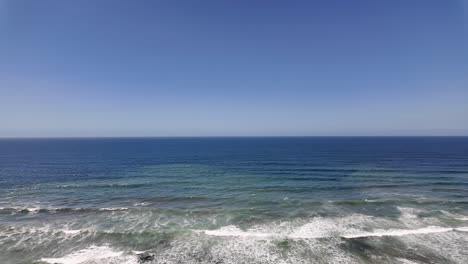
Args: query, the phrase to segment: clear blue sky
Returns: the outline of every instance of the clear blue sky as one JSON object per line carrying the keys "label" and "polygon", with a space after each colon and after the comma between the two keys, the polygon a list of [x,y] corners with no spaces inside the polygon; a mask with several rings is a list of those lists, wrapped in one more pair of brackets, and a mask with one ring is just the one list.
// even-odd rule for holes
{"label": "clear blue sky", "polygon": [[102,1],[48,1],[0,0],[0,136],[116,136],[309,135],[468,135],[468,2],[464,0],[377,0],[265,1],[218,0],[208,1]]}

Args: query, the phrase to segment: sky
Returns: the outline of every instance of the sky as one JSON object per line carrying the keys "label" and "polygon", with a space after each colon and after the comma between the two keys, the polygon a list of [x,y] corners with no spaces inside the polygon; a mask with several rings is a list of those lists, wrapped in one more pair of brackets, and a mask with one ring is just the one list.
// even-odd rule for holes
{"label": "sky", "polygon": [[300,1],[223,0],[201,1],[156,0],[152,1],[73,0],[0,0],[0,137],[189,136],[363,136],[468,135],[468,0],[334,0]]}

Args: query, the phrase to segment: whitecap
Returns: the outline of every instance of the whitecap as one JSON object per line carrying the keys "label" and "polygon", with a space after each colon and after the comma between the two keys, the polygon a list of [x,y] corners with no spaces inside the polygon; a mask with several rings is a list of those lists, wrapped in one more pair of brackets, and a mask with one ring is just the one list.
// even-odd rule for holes
{"label": "whitecap", "polygon": [[81,230],[61,230],[62,232],[66,234],[70,234],[72,235],[77,234],[83,231]]}
{"label": "whitecap", "polygon": [[212,230],[202,230],[205,234],[213,236],[224,236],[245,237],[271,237],[276,235],[272,233],[263,232],[260,230],[256,230],[244,231],[237,227],[232,225],[228,226],[222,227],[220,229]]}
{"label": "whitecap", "polygon": [[98,210],[103,211],[122,211],[130,209],[126,207],[110,207],[108,208],[101,208]]}
{"label": "whitecap", "polygon": [[452,231],[455,229],[451,228],[447,228],[434,226],[431,226],[423,228],[409,230],[403,229],[377,230],[373,232],[368,232],[358,233],[352,234],[342,235],[342,237],[347,238],[374,237],[393,236],[395,236],[416,235],[421,234],[426,234],[439,233]]}
{"label": "whitecap", "polygon": [[289,232],[279,229],[255,228],[249,229],[244,231],[238,227],[232,225],[213,230],[193,230],[196,232],[200,232],[212,236],[237,237],[268,238],[310,239],[327,238],[339,237],[346,238],[381,237],[390,236],[399,237],[397,236],[422,235],[455,231],[468,232],[468,227],[461,227],[455,228],[449,227],[431,226],[414,229],[377,229],[368,232],[353,228],[344,229],[334,226],[332,222],[327,221],[316,221],[296,228]]}
{"label": "whitecap", "polygon": [[41,261],[49,263],[70,264],[95,263],[114,263],[131,264],[135,264],[139,262],[135,256],[125,256],[122,251],[117,251],[113,249],[108,246],[94,246],[94,245],[85,249],[79,250],[66,255],[62,257],[54,258],[42,258]]}
{"label": "whitecap", "polygon": [[148,202],[137,202],[139,203],[135,203],[134,206],[146,206],[151,204]]}
{"label": "whitecap", "polygon": [[454,230],[465,232],[468,232],[468,227],[459,227]]}
{"label": "whitecap", "polygon": [[397,258],[396,260],[403,264],[418,264],[418,263],[413,261],[401,258]]}

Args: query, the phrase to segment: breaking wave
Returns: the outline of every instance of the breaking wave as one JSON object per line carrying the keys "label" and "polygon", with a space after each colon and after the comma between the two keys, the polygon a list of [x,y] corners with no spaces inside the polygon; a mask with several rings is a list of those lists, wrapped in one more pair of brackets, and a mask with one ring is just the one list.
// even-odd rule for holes
{"label": "breaking wave", "polygon": [[135,256],[131,256],[125,255],[123,251],[118,251],[106,245],[104,246],[94,246],[93,246],[70,253],[62,257],[48,258],[43,258],[39,261],[41,261],[52,264],[74,264],[91,263],[112,264],[116,263],[123,264],[139,264],[138,260]]}

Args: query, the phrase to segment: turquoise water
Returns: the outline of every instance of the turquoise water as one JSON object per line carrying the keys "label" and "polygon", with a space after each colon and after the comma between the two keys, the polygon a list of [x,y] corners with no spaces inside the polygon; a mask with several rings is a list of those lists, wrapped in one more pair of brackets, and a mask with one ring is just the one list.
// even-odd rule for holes
{"label": "turquoise water", "polygon": [[210,138],[72,139],[0,139],[0,263],[140,263],[138,253],[145,252],[155,257],[147,263],[468,263],[468,138],[406,137],[386,138],[382,137],[306,138]]}

